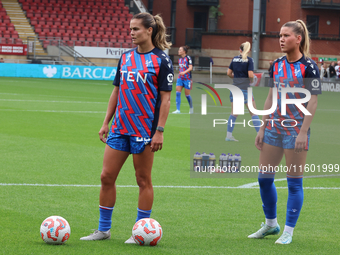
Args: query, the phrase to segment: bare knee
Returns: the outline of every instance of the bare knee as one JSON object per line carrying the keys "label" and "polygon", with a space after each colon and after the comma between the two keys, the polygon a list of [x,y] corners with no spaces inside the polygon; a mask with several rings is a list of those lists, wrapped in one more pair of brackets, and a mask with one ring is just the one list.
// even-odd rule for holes
{"label": "bare knee", "polygon": [[151,188],[152,186],[152,184],[151,177],[147,176],[140,176],[136,175],[136,177],[137,185],[138,185],[140,189],[144,189]]}
{"label": "bare knee", "polygon": [[115,181],[115,178],[113,176],[103,169],[102,173],[101,174],[101,182],[102,186],[110,186],[114,185]]}

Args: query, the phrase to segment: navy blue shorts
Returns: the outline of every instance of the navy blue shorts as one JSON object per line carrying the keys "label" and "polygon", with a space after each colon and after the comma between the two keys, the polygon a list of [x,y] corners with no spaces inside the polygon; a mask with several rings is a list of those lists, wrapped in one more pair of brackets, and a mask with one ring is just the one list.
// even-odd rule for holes
{"label": "navy blue shorts", "polygon": [[[244,97],[244,104],[247,104],[248,100],[247,102],[248,98],[248,91],[246,90],[242,90]],[[230,102],[233,102],[233,96],[231,92],[230,93]],[[252,95],[252,101],[254,101],[254,97]]]}
{"label": "navy blue shorts", "polygon": [[[265,129],[264,135],[263,142],[268,144],[271,145],[283,148],[284,149],[294,149],[295,147],[295,143],[297,136],[288,135],[280,134],[271,131],[267,129]],[[310,134],[308,132],[307,137],[308,137],[307,141],[306,146],[304,149],[308,151],[309,147],[310,138]]]}
{"label": "navy blue shorts", "polygon": [[190,91],[192,82],[193,81],[189,80],[179,79],[181,78],[177,79],[177,83],[176,86],[182,86],[186,89],[189,89]]}
{"label": "navy blue shorts", "polygon": [[145,138],[118,134],[112,133],[111,130],[107,139],[106,144],[112,148],[117,150],[129,152],[132,154],[138,154],[143,152],[146,146],[147,145],[151,143],[151,138]]}

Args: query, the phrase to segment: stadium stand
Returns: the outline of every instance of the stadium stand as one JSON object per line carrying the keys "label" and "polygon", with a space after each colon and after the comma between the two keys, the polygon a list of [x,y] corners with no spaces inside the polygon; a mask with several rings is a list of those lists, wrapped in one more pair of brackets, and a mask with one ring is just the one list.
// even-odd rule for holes
{"label": "stadium stand", "polygon": [[15,28],[14,24],[12,23],[10,18],[7,14],[6,10],[3,6],[2,2],[0,0],[0,44],[10,44],[21,45],[24,43],[23,42]]}
{"label": "stadium stand", "polygon": [[129,22],[133,15],[129,13],[129,7],[125,6],[125,0],[101,0],[97,1],[91,0],[76,0],[72,1],[68,0],[18,0],[26,14],[26,15],[39,38],[45,48],[49,45],[58,45],[59,40],[70,46],[120,47],[134,47],[129,36]]}

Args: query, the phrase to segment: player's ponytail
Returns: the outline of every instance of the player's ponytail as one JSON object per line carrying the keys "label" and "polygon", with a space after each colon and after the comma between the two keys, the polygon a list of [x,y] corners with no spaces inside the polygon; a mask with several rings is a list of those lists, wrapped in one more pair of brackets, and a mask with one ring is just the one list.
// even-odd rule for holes
{"label": "player's ponytail", "polygon": [[157,14],[154,18],[156,22],[157,27],[157,31],[153,37],[152,36],[152,40],[155,46],[161,49],[161,50],[170,49],[170,48],[172,44],[165,39],[170,36],[166,34],[166,28],[164,24],[163,20],[161,16]]}
{"label": "player's ponytail", "polygon": [[283,27],[291,27],[294,33],[301,36],[301,41],[299,47],[299,51],[307,57],[310,57],[310,41],[309,32],[305,23],[301,20],[297,20],[295,21],[291,21],[284,24]]}
{"label": "player's ponytail", "polygon": [[242,43],[240,47],[241,51],[242,51],[241,56],[242,54],[242,59],[245,60],[246,60],[251,47],[251,44],[247,41],[243,43]]}
{"label": "player's ponytail", "polygon": [[166,35],[166,28],[163,21],[162,17],[158,14],[154,16],[148,13],[139,13],[135,15],[134,15],[132,19],[141,19],[142,21],[142,25],[146,28],[150,28],[151,26],[153,30],[151,38],[152,38],[152,42],[154,46],[162,50],[169,49],[171,49],[170,48],[172,44],[165,39],[170,35]]}

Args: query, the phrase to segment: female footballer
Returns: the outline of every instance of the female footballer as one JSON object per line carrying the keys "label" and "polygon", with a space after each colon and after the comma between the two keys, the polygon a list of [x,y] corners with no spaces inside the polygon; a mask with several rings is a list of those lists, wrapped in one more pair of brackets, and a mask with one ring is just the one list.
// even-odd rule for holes
{"label": "female footballer", "polygon": [[[233,84],[241,89],[243,93],[244,97],[244,103],[247,107],[252,118],[255,128],[256,132],[258,132],[259,128],[259,117],[251,112],[248,107],[247,102],[248,94],[247,89],[250,85],[250,81],[252,81],[254,77],[254,66],[253,59],[248,56],[251,46],[249,42],[245,42],[241,44],[241,45],[239,50],[240,54],[232,59],[231,63],[227,72],[228,76],[233,79]],[[234,138],[232,134],[234,127],[233,122],[234,124],[238,116],[231,113],[228,120],[227,137],[226,135],[225,141],[239,141]],[[233,96],[230,91],[231,112],[233,112]],[[252,101],[254,107],[256,108],[256,104],[253,96]],[[254,123],[256,120],[258,123]]]}
{"label": "female footballer", "polygon": [[181,97],[181,92],[184,86],[185,90],[185,95],[189,104],[190,109],[189,110],[189,114],[193,114],[193,108],[192,99],[190,95],[190,92],[192,83],[191,76],[191,72],[193,68],[191,57],[187,55],[189,48],[188,46],[181,46],[178,51],[178,55],[180,56],[179,61],[179,75],[177,80],[176,89],[176,108],[177,108],[173,113],[177,114],[180,113]]}
{"label": "female footballer", "polygon": [[[162,19],[159,15],[153,16],[148,13],[138,13],[130,20],[130,27],[132,40],[137,47],[122,54],[118,64],[116,76],[113,83],[115,86],[109,100],[107,112],[102,126],[99,132],[99,139],[106,144],[101,177],[101,185],[99,203],[99,210],[100,214],[98,230],[88,236],[82,238],[79,240],[102,240],[110,238],[110,233],[112,213],[116,200],[116,179],[129,154],[133,154],[133,162],[135,170],[136,181],[139,187],[139,195],[136,221],[142,218],[150,218],[153,201],[153,190],[151,174],[154,156],[154,152],[162,149],[163,143],[163,133],[170,107],[170,97],[173,79],[173,69],[171,59],[162,51],[172,45],[166,41],[166,30]],[[125,243],[135,243],[131,236]],[[112,126],[110,130],[108,125],[113,116]]]}
{"label": "female footballer", "polygon": [[[301,210],[303,202],[303,174],[310,138],[310,126],[317,107],[317,95],[321,93],[319,70],[315,62],[309,58],[309,36],[307,28],[302,20],[288,22],[281,27],[279,41],[281,49],[286,55],[278,59],[273,63],[273,67],[269,93],[264,105],[264,109],[268,109],[272,106],[273,100],[272,94],[273,88],[277,88],[277,107],[274,113],[270,115],[263,116],[262,120],[265,124],[260,128],[255,140],[255,145],[260,151],[260,157],[259,161],[260,171],[258,177],[261,198],[263,203],[263,210],[265,215],[266,221],[258,231],[248,236],[250,238],[262,238],[268,235],[277,235],[280,231],[280,227],[277,221],[276,207],[277,199],[277,194],[274,182],[275,172],[274,168],[279,165],[284,154],[287,168],[288,197],[285,227],[282,236],[274,243],[281,244],[288,244],[292,242],[293,232]],[[310,101],[303,105],[311,115],[306,115],[298,108],[293,103],[286,106],[286,115],[282,115],[281,102],[281,90],[286,87],[302,88],[308,90],[311,94]],[[306,97],[303,93],[287,93],[287,98],[293,99]]]}

